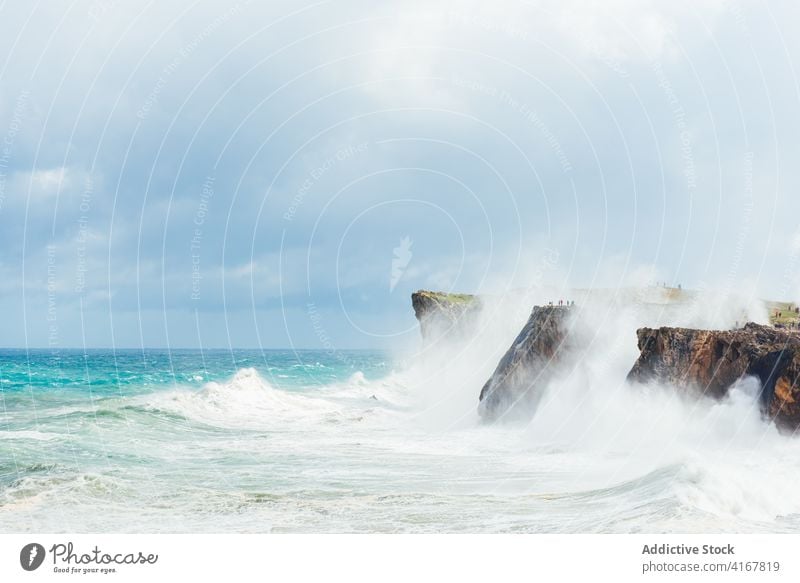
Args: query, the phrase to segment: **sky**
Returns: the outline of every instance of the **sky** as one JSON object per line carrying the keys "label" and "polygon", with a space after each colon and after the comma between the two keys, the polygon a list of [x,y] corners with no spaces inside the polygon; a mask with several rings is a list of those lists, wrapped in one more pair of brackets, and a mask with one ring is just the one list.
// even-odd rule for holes
{"label": "sky", "polygon": [[659,284],[757,295],[768,299],[800,300],[799,156],[800,114],[800,40],[793,30],[800,8],[793,2],[611,0],[603,3],[572,0],[402,1],[139,2],[44,0],[3,4],[0,10],[0,239],[0,347],[145,347],[384,348],[418,337],[409,294],[419,288],[490,294],[537,286],[606,287]]}

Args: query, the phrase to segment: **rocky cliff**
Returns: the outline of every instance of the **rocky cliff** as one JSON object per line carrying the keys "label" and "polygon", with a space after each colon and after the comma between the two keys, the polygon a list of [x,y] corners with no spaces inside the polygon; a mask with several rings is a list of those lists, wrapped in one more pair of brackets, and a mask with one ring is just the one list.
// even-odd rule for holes
{"label": "rocky cliff", "polygon": [[465,294],[453,294],[421,290],[412,294],[412,305],[419,324],[423,341],[427,344],[444,337],[451,339],[458,339],[467,338],[476,329],[479,312],[482,306],[480,299],[476,296]]}
{"label": "rocky cliff", "polygon": [[800,425],[800,335],[790,331],[749,323],[744,328],[730,331],[714,331],[664,327],[659,329],[643,328],[637,331],[640,356],[627,377],[632,381],[643,382],[657,381],[717,398],[725,396],[732,385],[742,377],[749,375],[759,378],[762,386],[761,401],[764,414],[775,421],[780,427],[796,430]]}
{"label": "rocky cliff", "polygon": [[480,395],[479,413],[484,420],[493,420],[506,416],[531,415],[546,388],[567,353],[573,346],[569,335],[568,316],[570,309],[566,307],[548,306],[535,306],[525,325],[501,360],[493,374],[482,388]]}

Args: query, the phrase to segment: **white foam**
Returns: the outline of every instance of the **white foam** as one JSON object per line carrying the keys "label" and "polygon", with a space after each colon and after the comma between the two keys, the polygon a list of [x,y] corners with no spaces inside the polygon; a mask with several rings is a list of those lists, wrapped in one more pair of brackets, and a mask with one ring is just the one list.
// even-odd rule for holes
{"label": "white foam", "polygon": [[[740,298],[697,294],[682,305],[660,304],[651,298],[604,298],[587,301],[573,310],[579,316],[572,331],[589,347],[576,368],[566,367],[550,384],[531,422],[517,427],[521,440],[516,443],[497,428],[481,428],[474,412],[479,391],[497,361],[498,342],[505,350],[519,326],[520,314],[496,310],[480,335],[465,346],[444,341],[426,353],[408,375],[416,401],[426,410],[423,414],[429,428],[444,432],[456,427],[485,443],[496,441],[496,447],[476,445],[497,459],[512,459],[521,472],[532,463],[548,468],[551,455],[541,452],[556,451],[562,467],[571,468],[554,475],[553,491],[578,492],[597,487],[613,488],[640,477],[656,476],[665,495],[694,511],[728,519],[769,522],[800,511],[800,442],[778,433],[776,427],[762,418],[758,396],[760,389],[757,379],[744,379],[721,401],[697,397],[680,388],[659,386],[630,386],[625,379],[637,357],[636,328],[645,325],[682,325],[703,328],[729,328],[746,320],[764,320],[762,304]],[[666,468],[680,468],[677,472],[661,472]],[[498,476],[499,484],[511,478]]]}
{"label": "white foam", "polygon": [[200,390],[181,389],[148,398],[148,406],[169,411],[203,423],[228,427],[250,427],[273,428],[299,421],[317,421],[326,416],[341,414],[338,407],[325,400],[274,388],[254,368],[244,368],[237,371],[231,379],[225,382],[209,382]]}
{"label": "white foam", "polygon": [[55,433],[35,431],[33,430],[20,430],[16,431],[3,431],[3,438],[42,441],[49,441],[57,439],[61,436]]}

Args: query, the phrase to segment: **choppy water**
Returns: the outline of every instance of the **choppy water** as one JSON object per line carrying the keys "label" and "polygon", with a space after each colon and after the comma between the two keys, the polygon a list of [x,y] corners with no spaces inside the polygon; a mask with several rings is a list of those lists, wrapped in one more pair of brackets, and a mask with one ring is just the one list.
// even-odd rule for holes
{"label": "choppy water", "polygon": [[548,532],[795,531],[800,525],[800,447],[798,440],[779,435],[759,418],[753,388],[745,384],[724,403],[682,401],[668,390],[632,390],[623,383],[602,386],[582,379],[567,380],[553,392],[530,424],[481,426],[473,409],[483,376],[468,382],[448,367],[403,366],[379,352],[208,351],[24,352],[0,351],[0,531],[91,532]]}

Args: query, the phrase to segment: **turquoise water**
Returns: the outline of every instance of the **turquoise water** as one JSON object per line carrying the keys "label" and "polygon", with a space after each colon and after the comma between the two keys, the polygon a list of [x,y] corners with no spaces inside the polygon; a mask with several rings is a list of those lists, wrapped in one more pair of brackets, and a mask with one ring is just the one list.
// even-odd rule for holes
{"label": "turquoise water", "polygon": [[408,366],[382,352],[268,351],[60,351],[0,351],[0,532],[639,532],[796,531],[800,526],[800,447],[797,440],[780,435],[759,417],[754,390],[744,385],[725,403],[686,402],[670,391],[637,392],[618,381],[625,368],[606,367],[590,378],[562,379],[545,398],[531,423],[486,426],[476,416],[477,393],[499,357],[478,346],[432,358],[419,355]]}
{"label": "turquoise water", "polygon": [[[258,425],[260,407],[266,422],[273,413],[302,413],[303,396],[318,389],[322,393],[350,380],[360,385],[388,373],[387,354],[367,351],[337,352],[335,356],[319,351],[271,351],[123,350],[57,351],[0,350],[0,522],[4,531],[34,530],[151,529],[181,530],[181,523],[130,523],[125,515],[143,504],[155,509],[187,495],[187,489],[202,493],[212,504],[239,504],[269,496],[273,474],[263,481],[254,475],[253,455],[260,439],[268,440],[276,427],[247,428],[248,423]],[[105,514],[102,507],[133,504],[117,518]],[[235,446],[239,440],[253,440],[253,453]],[[95,516],[84,515],[87,504]],[[214,531],[214,522],[203,526]]]}
{"label": "turquoise water", "polygon": [[88,392],[90,388],[100,396],[112,393],[119,395],[135,391],[144,391],[173,386],[202,386],[203,382],[223,380],[242,368],[253,367],[268,380],[287,388],[322,385],[345,380],[357,370],[372,378],[385,374],[391,355],[377,351],[337,351],[333,357],[329,351],[295,350],[133,350],[68,350],[52,351],[48,350],[0,349],[0,381],[5,397],[11,398],[26,390],[52,390],[65,397],[71,389]]}

